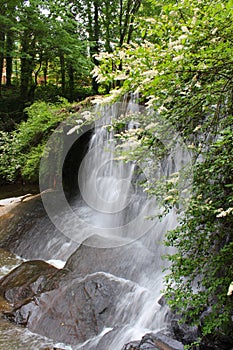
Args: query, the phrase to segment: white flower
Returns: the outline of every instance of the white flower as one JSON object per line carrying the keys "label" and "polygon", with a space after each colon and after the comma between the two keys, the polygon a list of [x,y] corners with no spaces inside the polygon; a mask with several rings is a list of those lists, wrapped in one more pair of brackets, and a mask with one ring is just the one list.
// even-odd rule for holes
{"label": "white flower", "polygon": [[219,211],[221,212],[217,215],[215,216],[218,218],[224,217],[231,213],[232,211],[233,213],[233,208],[229,207],[231,208],[229,208],[225,211],[221,209],[223,208],[221,208],[217,211]]}
{"label": "white flower", "polygon": [[177,189],[173,188],[169,190],[169,193],[173,194],[171,193],[177,193]]}
{"label": "white flower", "polygon": [[216,28],[214,28],[211,32],[212,35],[215,35],[218,30],[217,26]]}
{"label": "white flower", "polygon": [[148,77],[146,78],[142,81],[142,85],[143,84],[147,83],[151,81],[151,78]]}
{"label": "white flower", "polygon": [[200,82],[197,81],[195,85],[196,87],[200,88],[201,86]]}
{"label": "white flower", "polygon": [[116,80],[125,80],[127,77],[127,75],[123,73],[118,75],[113,79]]}
{"label": "white flower", "polygon": [[173,46],[173,49],[176,51],[182,50],[183,49],[183,45],[180,44],[178,45]]}
{"label": "white flower", "polygon": [[95,66],[91,72],[91,73],[93,77],[97,77],[99,75],[100,69],[98,66]]}
{"label": "white flower", "polygon": [[157,76],[159,72],[157,71],[159,70],[149,70],[142,73],[142,75],[144,75],[148,76],[149,74],[150,77],[154,77]]}
{"label": "white flower", "polygon": [[82,117],[86,120],[90,120],[92,116],[91,112],[89,111],[85,111],[81,113]]}
{"label": "white flower", "polygon": [[99,74],[97,78],[97,82],[99,83],[104,82],[108,79],[101,74]]}
{"label": "white flower", "polygon": [[173,196],[167,196],[167,197],[163,199],[166,201],[168,201],[173,200]]}
{"label": "white flower", "polygon": [[168,96],[164,101],[164,103],[169,103],[173,101],[173,97],[172,96]]}
{"label": "white flower", "polygon": [[159,107],[157,111],[158,111],[159,114],[163,112],[167,112],[168,111],[167,108],[162,105],[162,106]]}
{"label": "white flower", "polygon": [[182,26],[181,29],[184,33],[189,33],[189,29],[185,26]]}
{"label": "white flower", "polygon": [[233,283],[232,281],[228,289],[227,296],[231,296],[233,292]]}
{"label": "white flower", "polygon": [[180,41],[186,39],[188,37],[187,34],[183,34],[177,39]]}
{"label": "white flower", "polygon": [[148,130],[153,129],[157,127],[158,123],[151,123],[145,127],[145,130]]}
{"label": "white flower", "polygon": [[181,41],[177,40],[173,42],[171,40],[168,44],[168,47],[171,48],[172,48],[177,45],[181,43],[179,42]]}
{"label": "white flower", "polygon": [[119,58],[122,59],[124,58],[126,54],[125,53],[124,51],[119,51]]}
{"label": "white flower", "polygon": [[194,132],[198,131],[201,127],[201,125],[199,125],[192,131]]}
{"label": "white flower", "polygon": [[174,62],[182,60],[184,57],[184,55],[182,54],[173,58],[173,61],[176,61]]}
{"label": "white flower", "polygon": [[156,23],[156,20],[153,18],[147,18],[146,17],[145,22],[147,22],[151,24],[152,23]]}
{"label": "white flower", "polygon": [[77,130],[78,130],[80,126],[78,125],[75,126],[68,131],[67,134],[67,135],[71,135],[73,133]]}
{"label": "white flower", "polygon": [[114,159],[118,161],[125,160],[126,160],[126,156],[120,156],[115,158]]}
{"label": "white flower", "polygon": [[189,149],[195,149],[195,145],[193,143],[189,145],[186,147]]}

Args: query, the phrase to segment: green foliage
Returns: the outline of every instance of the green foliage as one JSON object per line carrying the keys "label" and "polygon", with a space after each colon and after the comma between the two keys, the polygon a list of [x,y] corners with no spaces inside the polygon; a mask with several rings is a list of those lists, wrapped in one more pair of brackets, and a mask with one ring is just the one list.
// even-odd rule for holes
{"label": "green foliage", "polygon": [[[64,107],[70,106],[67,101],[62,99],[56,104],[50,104],[40,101],[35,103],[26,109],[28,116],[27,121],[20,124],[16,130],[10,133],[5,132],[1,132],[1,141],[0,145],[1,159],[0,163],[1,181],[13,182],[20,178],[33,182],[38,182],[40,158],[43,152],[46,141],[62,120],[63,120],[67,117],[68,113]],[[61,113],[61,108],[64,111]]]}
{"label": "green foliage", "polygon": [[[232,45],[233,37],[233,13],[232,0],[224,1],[197,0],[177,2],[168,0],[160,2],[151,18],[142,15],[138,26],[141,30],[141,38],[137,38],[134,43],[118,48],[114,53],[98,55],[99,65],[93,71],[99,83],[115,86],[107,100],[115,100],[126,93],[139,92],[142,101],[150,111],[142,124],[143,130],[147,130],[147,134],[136,138],[138,145],[129,151],[123,153],[124,159],[138,160],[141,154],[147,160],[146,154],[153,158],[153,147],[159,149],[154,141],[158,128],[154,126],[157,121],[165,127],[169,124],[178,133],[192,153],[193,163],[192,169],[193,177],[192,193],[182,215],[177,229],[168,233],[166,240],[167,245],[175,247],[176,253],[168,257],[171,262],[170,272],[166,277],[167,291],[172,307],[191,323],[200,324],[200,317],[203,311],[209,310],[203,317],[202,332],[203,337],[212,334],[231,331],[232,300],[227,295],[228,286],[232,280],[233,262],[232,264],[233,246],[232,217],[233,212],[232,179],[232,125],[233,103],[232,99],[233,83]],[[165,213],[177,204],[177,183],[171,178],[156,187],[156,181],[149,184],[148,189],[149,194],[164,197]],[[168,152],[172,150],[172,143],[166,147]],[[155,1],[150,1],[149,4],[158,5]]]}
{"label": "green foliage", "polygon": [[203,336],[217,332],[221,329],[231,334],[231,318],[233,302],[227,295],[228,288],[232,280],[233,263],[232,259],[233,251],[233,207],[232,180],[233,166],[232,161],[233,151],[233,136],[230,128],[233,118],[229,118],[227,127],[219,133],[219,137],[209,148],[203,161],[195,163],[194,170],[193,192],[188,206],[185,211],[179,227],[166,235],[166,245],[176,247],[176,254],[167,257],[172,262],[171,271],[167,276],[168,295],[170,299],[170,304],[181,313],[186,321],[199,324],[201,313],[209,309],[202,328]]}

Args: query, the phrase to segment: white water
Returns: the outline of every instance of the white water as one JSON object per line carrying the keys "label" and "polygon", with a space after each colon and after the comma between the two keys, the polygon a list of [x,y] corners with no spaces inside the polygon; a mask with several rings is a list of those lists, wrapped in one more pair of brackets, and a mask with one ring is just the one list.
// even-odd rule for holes
{"label": "white water", "polygon": [[[87,225],[87,237],[96,234],[102,238],[100,247],[109,247],[120,246],[127,251],[125,244],[135,244],[135,254],[132,260],[127,261],[125,268],[129,277],[137,270],[137,283],[128,294],[124,295],[118,304],[114,316],[117,329],[111,329],[79,346],[75,349],[91,350],[104,348],[112,350],[121,350],[124,344],[133,340],[139,340],[145,333],[165,329],[169,323],[168,309],[158,304],[163,286],[163,279],[164,275],[162,271],[165,263],[162,259],[163,255],[169,252],[162,243],[166,232],[174,228],[177,224],[176,212],[174,208],[162,221],[157,220],[151,221],[145,218],[159,211],[155,199],[149,199],[135,181],[136,177],[134,163],[127,164],[122,161],[116,161],[113,151],[117,145],[112,132],[108,132],[104,125],[111,124],[111,118],[117,118],[123,110],[127,113],[139,113],[139,106],[131,102],[127,106],[123,106],[119,112],[119,105],[115,105],[101,112],[103,116],[96,124],[94,133],[90,142],[89,150],[80,168],[79,175],[79,183],[82,199],[78,198],[73,204],[74,210],[82,214]],[[173,155],[168,157],[166,163],[161,162],[155,176],[168,176],[172,173],[178,172],[190,159],[188,152],[179,146],[174,149]],[[129,128],[138,126],[134,123],[130,123]],[[146,176],[146,170],[143,169],[143,175]],[[106,323],[106,329],[111,328]]]}
{"label": "white water", "polygon": [[[111,107],[105,107],[99,112],[102,116],[96,124],[94,132],[90,142],[89,149],[81,165],[79,173],[79,184],[81,195],[71,202],[72,213],[75,216],[70,217],[70,213],[63,213],[62,217],[58,215],[60,221],[59,228],[63,228],[69,237],[78,243],[85,242],[93,247],[104,248],[120,247],[125,253],[118,262],[109,259],[108,263],[110,272],[114,266],[115,274],[99,271],[110,279],[115,279],[120,283],[129,285],[131,289],[117,303],[114,318],[115,322],[114,327],[107,324],[100,334],[84,343],[72,347],[73,350],[121,350],[124,344],[133,340],[139,340],[145,333],[165,329],[169,321],[167,308],[158,304],[163,286],[163,270],[165,263],[161,257],[169,251],[162,244],[165,233],[177,225],[176,210],[172,210],[162,221],[156,220],[152,221],[145,218],[159,212],[155,199],[149,199],[137,183],[136,164],[116,160],[113,151],[117,145],[113,132],[108,132],[105,126],[110,124],[112,118],[117,118],[123,113],[139,113],[139,106],[132,101],[124,104],[116,104]],[[172,157],[168,157],[166,163],[161,162],[154,176],[168,176],[172,173],[179,171],[182,166],[191,159],[185,150],[177,147]],[[21,331],[26,340],[31,338],[30,333]],[[140,126],[134,122],[129,124],[128,128],[134,128]],[[134,255],[128,253],[128,249],[133,246]],[[143,177],[147,176],[146,165],[143,169]],[[90,240],[92,236],[98,236],[100,240]],[[63,262],[59,263],[59,267],[63,267]],[[26,346],[23,349],[34,349]],[[58,261],[51,262],[57,265]],[[15,348],[8,346],[9,350]]]}

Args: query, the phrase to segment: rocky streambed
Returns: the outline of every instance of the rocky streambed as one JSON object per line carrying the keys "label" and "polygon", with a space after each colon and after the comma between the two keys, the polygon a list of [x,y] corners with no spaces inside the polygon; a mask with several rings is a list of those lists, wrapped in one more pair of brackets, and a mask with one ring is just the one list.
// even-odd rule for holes
{"label": "rocky streambed", "polygon": [[[91,243],[102,238],[95,236],[91,237],[80,245],[64,236],[51,224],[45,212],[39,195],[1,208],[1,223],[0,240],[2,264],[8,267],[0,281],[0,309],[2,314],[0,328],[5,329],[1,342],[10,343],[3,349],[37,349],[108,350],[184,350],[184,345],[196,340],[200,334],[200,330],[196,327],[180,326],[177,317],[171,313],[163,296],[161,299],[161,277],[158,272],[162,263],[151,245],[150,237],[142,238],[122,247],[110,248],[97,248]],[[225,338],[221,343],[200,346],[199,349],[230,349]],[[6,338],[7,325],[15,337],[25,337],[22,344],[10,337]],[[62,268],[55,267],[53,262],[57,262],[63,260]],[[27,348],[25,338],[30,343]],[[14,254],[21,255],[17,259]]]}
{"label": "rocky streambed", "polygon": [[[161,306],[156,299],[161,294],[158,289],[153,297],[150,290],[142,281],[151,277],[147,274],[151,263],[158,264],[158,257],[153,258],[154,251],[145,248],[144,242],[140,240],[123,247],[111,248],[95,248],[84,244],[78,245],[61,234],[50,222],[44,210],[40,196],[28,196],[22,199],[1,206],[1,249],[21,256],[25,261],[17,260],[18,266],[3,277],[0,282],[1,310],[7,320],[32,332],[69,345],[74,349],[144,349],[146,344],[152,349],[170,348],[181,349],[183,345],[161,334],[161,329],[165,330],[169,313],[166,305]],[[134,343],[134,339],[144,335],[143,331],[149,329],[149,323],[157,324],[158,335],[149,335]],[[154,309],[147,312],[151,314],[143,328],[137,318],[145,318],[146,306],[150,306]],[[47,262],[49,259],[66,261],[63,268],[59,269]],[[98,237],[90,237],[91,241],[101,239]],[[143,269],[144,278],[140,276]],[[154,321],[156,312],[158,320]],[[138,254],[143,249],[143,255]]]}

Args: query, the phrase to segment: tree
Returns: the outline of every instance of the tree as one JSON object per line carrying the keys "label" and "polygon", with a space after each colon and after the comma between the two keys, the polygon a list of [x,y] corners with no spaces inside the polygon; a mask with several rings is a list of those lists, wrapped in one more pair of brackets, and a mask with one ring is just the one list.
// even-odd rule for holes
{"label": "tree", "polygon": [[[134,28],[133,24],[136,14],[139,10],[141,4],[141,0],[114,0],[110,1],[88,0],[84,1],[74,1],[72,6],[72,11],[79,22],[83,24],[83,28],[82,35],[89,41],[90,54],[95,65],[98,65],[98,61],[95,57],[102,51],[112,52],[116,46],[121,46],[126,42],[130,42]],[[94,76],[93,81],[93,89],[97,92],[98,88],[98,84]]]}
{"label": "tree", "polygon": [[14,44],[11,27],[13,26],[14,19],[12,14],[13,14],[17,4],[19,1],[15,0],[11,0],[7,2],[3,1],[0,1],[1,10],[0,21],[1,19],[0,34],[0,42],[1,46],[0,57],[0,96],[1,92],[2,81],[4,62],[4,58],[6,58],[6,85],[9,86],[11,85],[12,65],[12,55]]}
{"label": "tree", "polygon": [[0,57],[0,71],[2,77],[3,67],[6,66],[6,85],[10,87],[12,83],[13,70],[12,66],[15,61],[20,67],[20,83],[21,99],[25,102],[33,102],[35,91],[37,87],[39,79],[43,73],[45,84],[46,85],[48,81],[48,76],[51,67],[55,66],[58,59],[60,60],[60,74],[62,89],[62,94],[67,95],[70,99],[75,98],[74,93],[74,80],[80,75],[79,80],[83,78],[88,81],[92,67],[88,55],[86,41],[79,35],[80,25],[78,26],[70,5],[65,7],[63,2],[58,0],[52,1],[33,0],[29,1],[12,0],[2,5],[3,11],[1,17],[2,28],[0,32],[0,39],[2,43]]}

